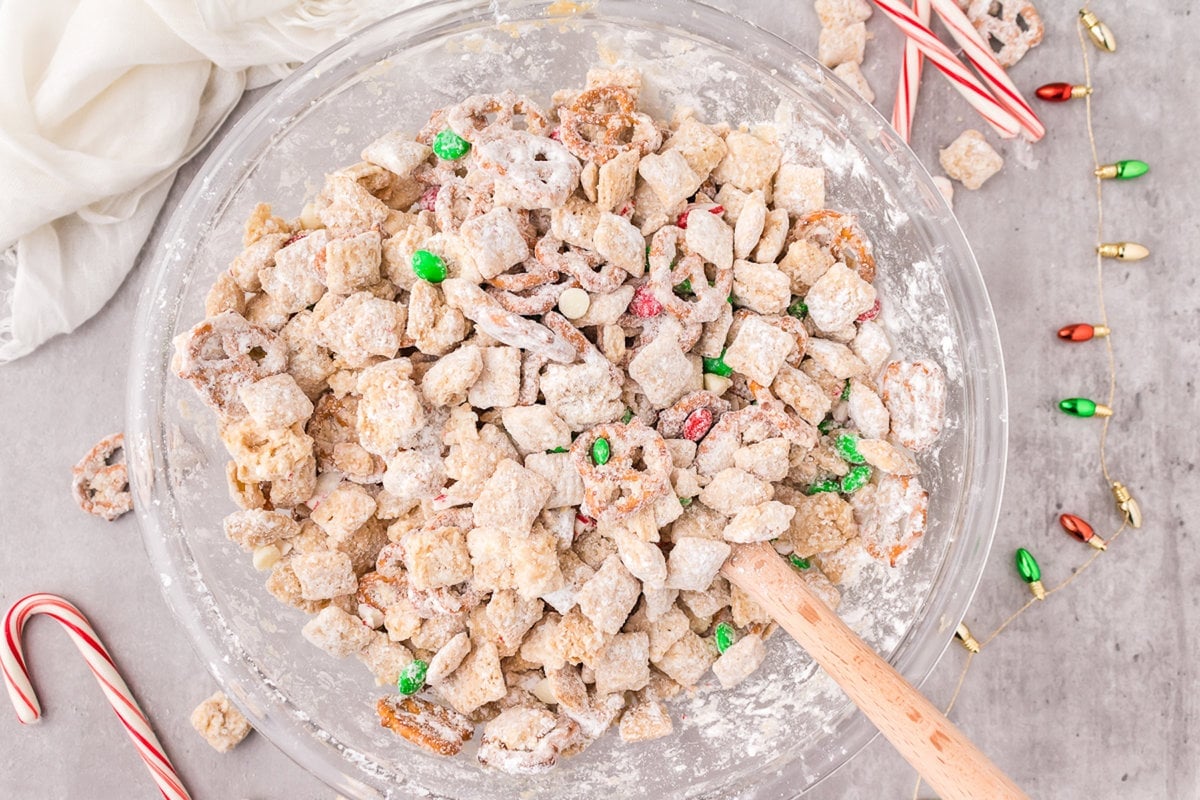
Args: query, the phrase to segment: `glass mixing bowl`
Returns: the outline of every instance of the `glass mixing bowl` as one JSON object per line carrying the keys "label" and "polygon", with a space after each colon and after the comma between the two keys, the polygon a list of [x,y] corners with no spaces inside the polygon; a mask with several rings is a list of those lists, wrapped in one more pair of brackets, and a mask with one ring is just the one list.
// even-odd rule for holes
{"label": "glass mixing bowl", "polygon": [[480,770],[470,751],[448,760],[415,749],[380,727],[372,709],[381,690],[356,660],[335,661],[299,636],[304,616],[271,598],[243,552],[222,535],[221,518],[232,509],[223,478],[224,455],[212,416],[171,372],[172,338],[201,319],[206,288],[240,249],[242,223],[256,201],[273,201],[277,213],[294,217],[319,186],[324,172],[355,161],[362,146],[389,130],[421,128],[431,110],[471,94],[513,88],[546,102],[555,89],[581,85],[588,67],[620,62],[645,70],[644,102],[661,115],[688,104],[708,121],[772,121],[787,125],[796,157],[827,166],[827,205],[856,212],[874,243],[887,325],[900,354],[942,362],[949,380],[946,428],[937,451],[921,460],[932,499],[924,545],[898,571],[869,566],[846,588],[842,616],[912,681],[920,684],[943,652],[974,591],[987,555],[999,507],[1006,451],[1005,389],[999,339],[986,291],[968,244],[925,169],[880,115],[803,52],[759,28],[709,7],[684,1],[604,0],[585,5],[508,0],[460,0],[419,7],[378,23],[318,57],[274,89],[225,137],[172,215],[141,297],[129,382],[127,448],[142,535],[167,600],[214,676],[259,731],[307,769],[348,797],[547,798],[792,797],[813,785],[865,746],[875,731],[797,646],[781,634],[772,639],[763,669],[731,693],[702,689],[672,706],[677,728],[667,739],[626,747],[612,733],[547,775],[518,778]]}

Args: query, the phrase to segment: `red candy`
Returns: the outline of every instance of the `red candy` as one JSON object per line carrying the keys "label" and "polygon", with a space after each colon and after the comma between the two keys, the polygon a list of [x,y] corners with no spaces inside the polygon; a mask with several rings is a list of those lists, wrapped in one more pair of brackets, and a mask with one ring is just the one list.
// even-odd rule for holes
{"label": "red candy", "polygon": [[880,300],[877,297],[872,308],[857,317],[856,322],[863,322],[873,320],[879,315],[881,308]]}
{"label": "red candy", "polygon": [[577,511],[575,517],[578,522],[587,527],[591,527],[596,525],[596,520]]}
{"label": "red candy", "polygon": [[653,295],[648,283],[637,288],[629,307],[630,311],[639,318],[652,318],[663,312],[663,306]]}
{"label": "red candy", "polygon": [[286,240],[281,247],[286,247],[303,238],[308,235],[309,231],[303,230],[292,235]]}
{"label": "red candy", "polygon": [[699,408],[692,412],[685,420],[682,431],[682,435],[686,439],[697,442],[705,436],[713,424],[713,413],[707,408]]}
{"label": "red candy", "polygon": [[549,138],[555,141],[561,141],[560,133],[558,128],[556,128],[549,133]]}
{"label": "red candy", "polygon": [[[690,207],[680,214],[677,220],[677,228],[686,229],[688,216],[692,211],[704,206],[697,206],[695,207]],[[718,215],[724,213],[725,208],[721,205],[716,205],[707,209],[711,214]]]}
{"label": "red candy", "polygon": [[435,208],[440,187],[434,184],[424,191],[419,200],[419,205],[423,210],[433,212]]}

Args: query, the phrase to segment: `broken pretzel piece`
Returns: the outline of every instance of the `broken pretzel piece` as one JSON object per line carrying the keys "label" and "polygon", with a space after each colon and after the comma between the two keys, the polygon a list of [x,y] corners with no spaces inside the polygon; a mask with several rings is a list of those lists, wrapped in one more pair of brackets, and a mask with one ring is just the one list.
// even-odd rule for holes
{"label": "broken pretzel piece", "polygon": [[391,696],[380,699],[377,704],[377,710],[382,726],[390,729],[406,740],[440,755],[453,756],[460,752],[464,743],[470,740],[473,734],[473,725],[466,717],[453,710],[416,697]]}
{"label": "broken pretzel piece", "polygon": [[72,490],[76,500],[82,510],[111,522],[133,509],[132,497],[128,489],[127,470],[123,453],[123,433],[115,433],[104,438],[94,445],[73,469]]}

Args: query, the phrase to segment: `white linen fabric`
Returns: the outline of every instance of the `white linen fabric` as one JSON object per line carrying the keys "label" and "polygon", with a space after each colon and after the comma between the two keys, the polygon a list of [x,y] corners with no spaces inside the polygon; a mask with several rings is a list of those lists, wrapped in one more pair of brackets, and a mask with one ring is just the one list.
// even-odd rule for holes
{"label": "white linen fabric", "polygon": [[208,141],[247,89],[269,83],[360,27],[414,3],[387,0],[0,0],[0,364],[26,355],[55,334],[72,331],[104,306],[129,272],[165,200],[176,169]]}

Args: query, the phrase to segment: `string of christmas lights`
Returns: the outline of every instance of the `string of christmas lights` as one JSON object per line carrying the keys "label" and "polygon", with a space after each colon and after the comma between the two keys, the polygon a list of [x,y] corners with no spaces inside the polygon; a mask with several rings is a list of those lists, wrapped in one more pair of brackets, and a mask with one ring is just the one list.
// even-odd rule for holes
{"label": "string of christmas lights", "polygon": [[[1101,163],[1094,128],[1092,101],[1094,88],[1088,40],[1102,53],[1116,53],[1117,45],[1112,30],[1089,9],[1090,2],[1085,2],[1080,12],[1077,29],[1085,82],[1082,86],[1060,81],[1037,88],[1036,95],[1042,100],[1057,103],[1082,98],[1085,107],[1086,129],[1092,155],[1096,205],[1096,232],[1095,265],[1099,320],[1098,324],[1076,323],[1061,327],[1057,333],[1059,340],[1075,344],[1103,340],[1107,357],[1108,387],[1106,403],[1080,397],[1062,399],[1058,405],[1062,412],[1074,417],[1102,419],[1099,435],[1098,454],[1099,470],[1112,495],[1122,522],[1107,539],[1097,534],[1091,524],[1075,514],[1063,513],[1058,521],[1066,534],[1092,548],[1091,554],[1065,579],[1048,589],[1043,583],[1041,567],[1032,553],[1025,548],[1018,548],[1013,556],[1017,575],[1029,588],[1030,598],[981,640],[976,638],[964,622],[958,626],[955,637],[967,652],[957,683],[945,711],[948,715],[955,705],[974,659],[1027,610],[1067,587],[1088,570],[1128,528],[1140,528],[1143,520],[1139,505],[1125,485],[1112,477],[1107,461],[1107,439],[1114,412],[1117,386],[1113,333],[1109,327],[1104,282],[1105,260],[1138,261],[1151,255],[1148,248],[1136,242],[1104,242],[1104,185],[1107,180],[1131,180],[1146,174],[1150,167],[1142,160],[1128,159],[1106,164]],[[913,794],[914,800],[919,797],[922,781],[918,778]]]}

